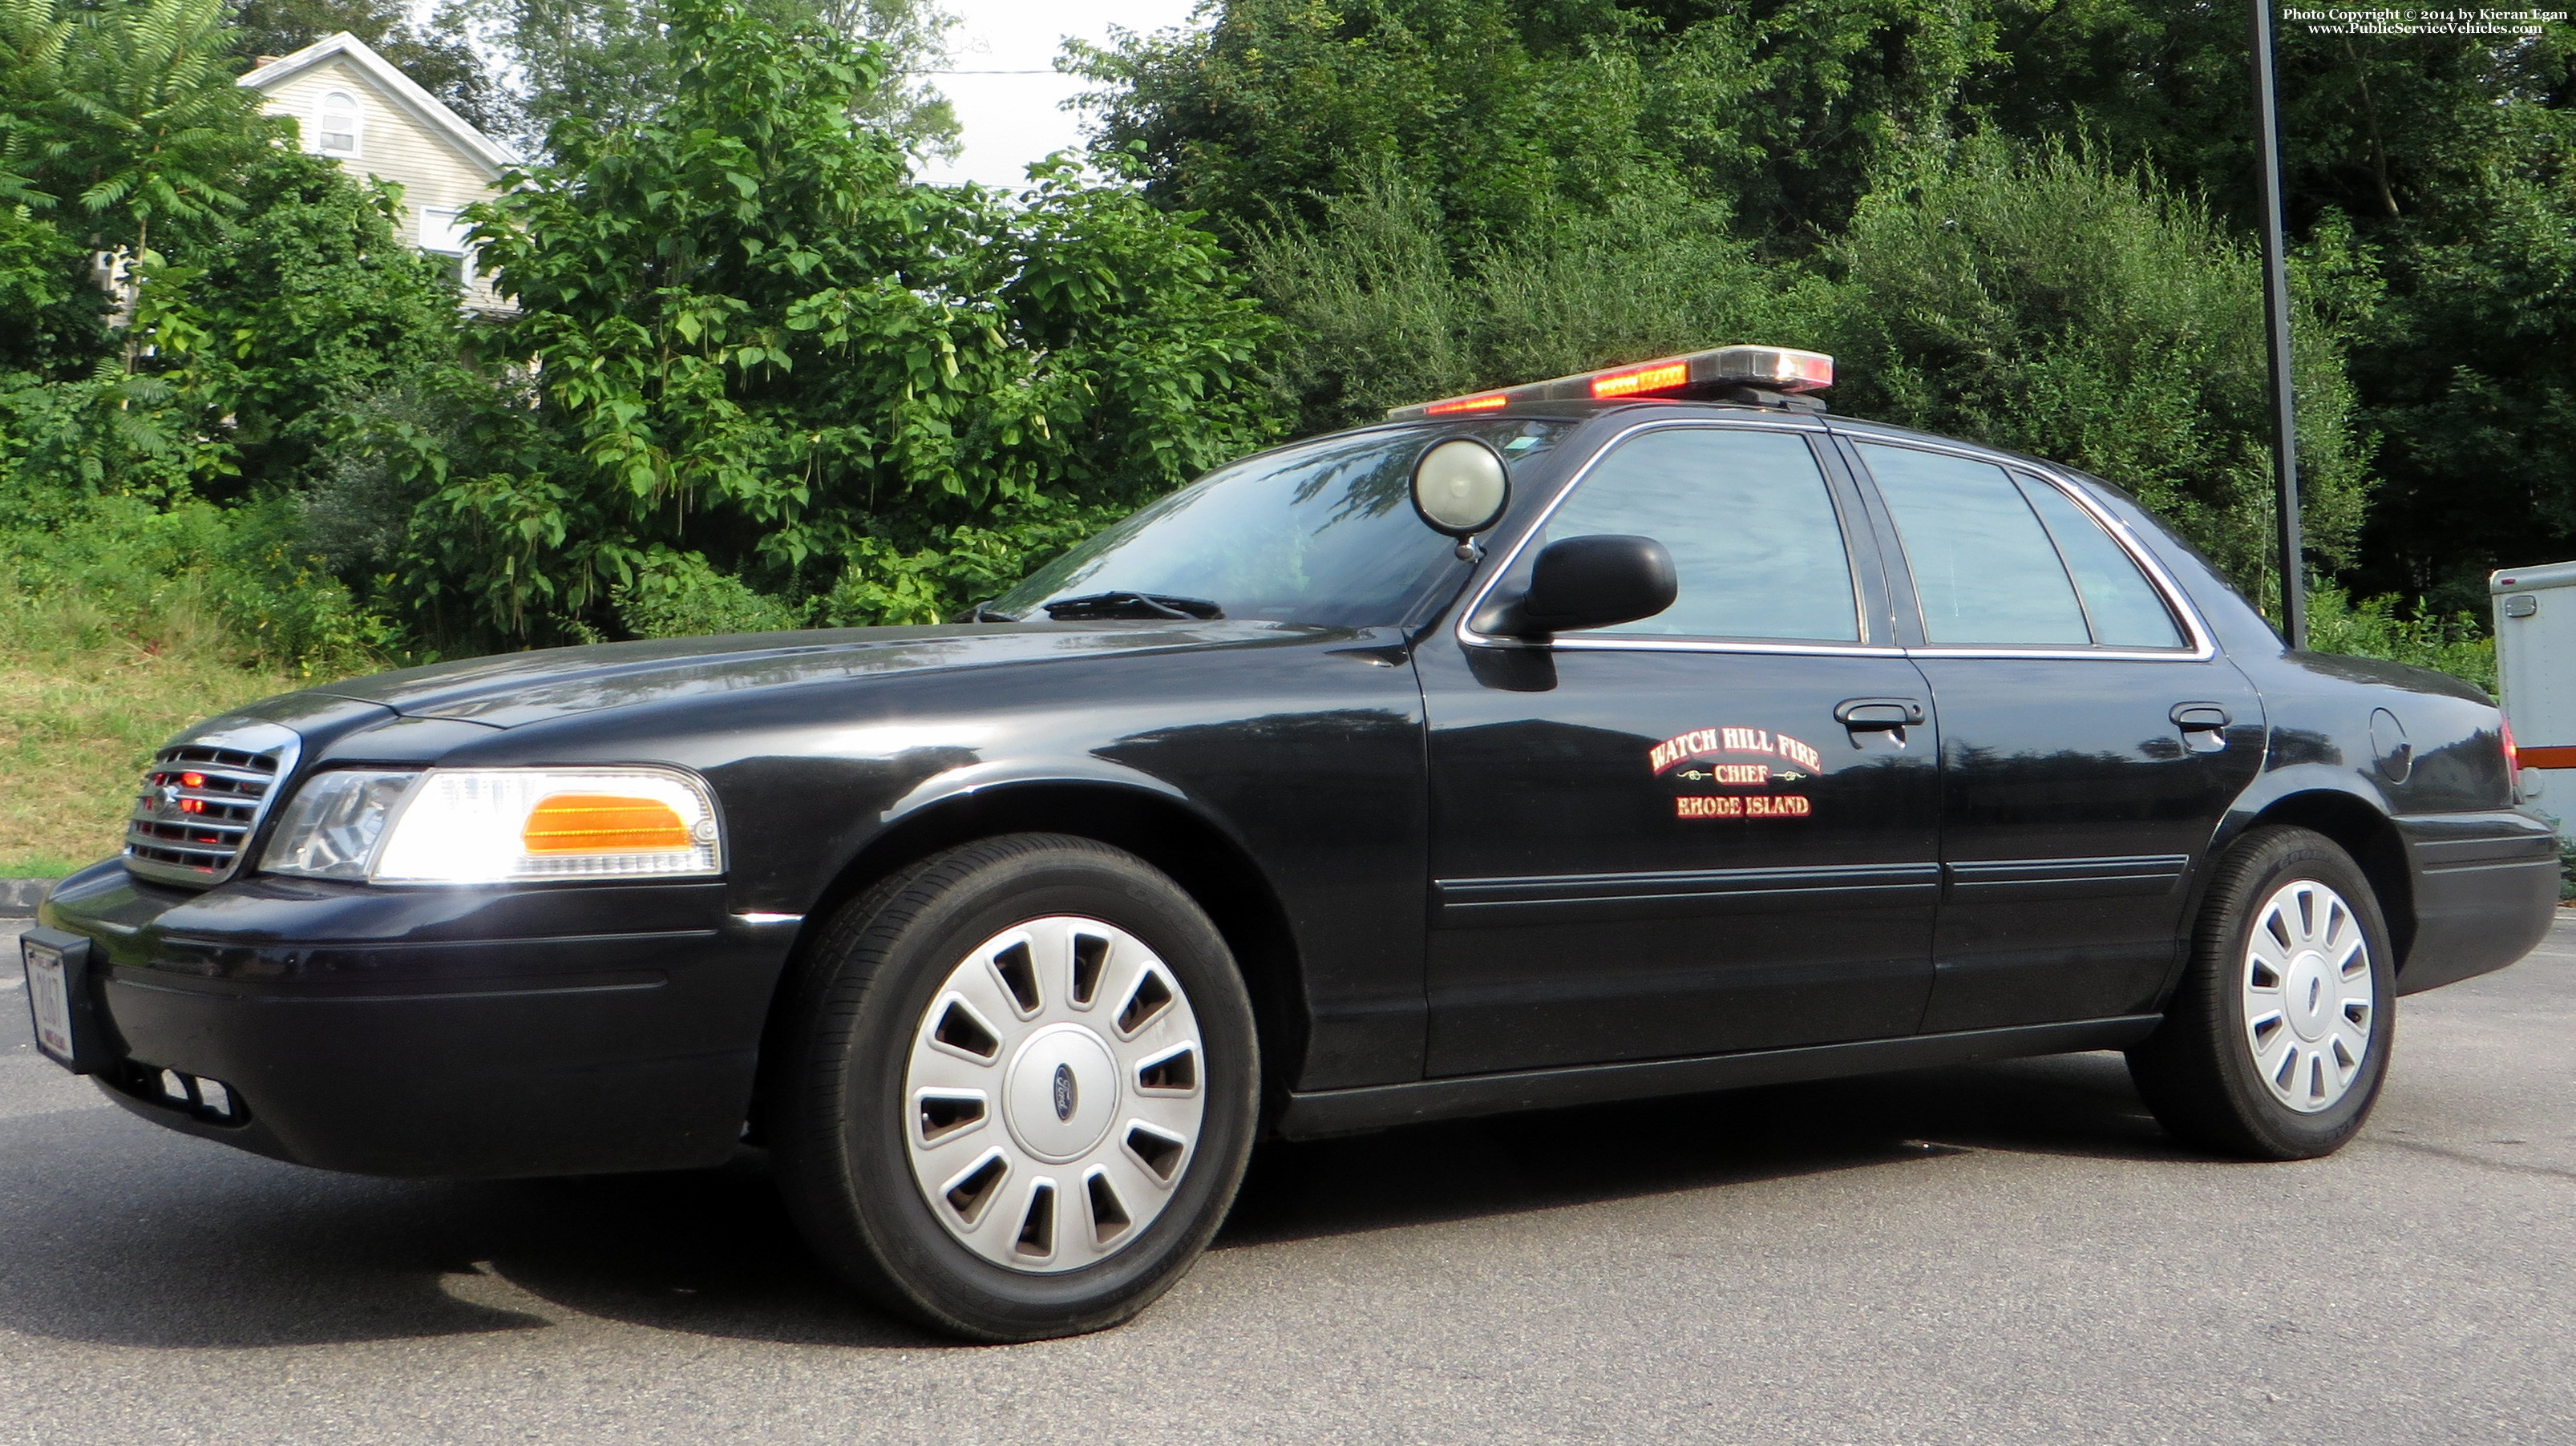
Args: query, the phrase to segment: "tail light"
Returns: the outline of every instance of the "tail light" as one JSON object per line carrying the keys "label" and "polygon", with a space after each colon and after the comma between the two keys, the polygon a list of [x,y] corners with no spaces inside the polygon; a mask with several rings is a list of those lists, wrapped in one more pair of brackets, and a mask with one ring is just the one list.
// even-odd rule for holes
{"label": "tail light", "polygon": [[2500,738],[2502,751],[2507,769],[2509,785],[2519,797],[2519,776],[2521,761],[2509,720],[2500,719]]}

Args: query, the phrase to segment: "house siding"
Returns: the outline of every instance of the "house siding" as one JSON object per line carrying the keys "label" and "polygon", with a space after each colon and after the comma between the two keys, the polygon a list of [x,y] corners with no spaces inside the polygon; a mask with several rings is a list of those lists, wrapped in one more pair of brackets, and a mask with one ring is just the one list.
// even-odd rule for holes
{"label": "house siding", "polygon": [[[319,153],[319,124],[325,95],[336,90],[354,97],[361,117],[357,155],[333,157],[350,170],[401,186],[401,238],[415,247],[422,246],[421,213],[425,210],[453,210],[498,195],[482,167],[427,127],[350,63],[334,57],[264,89],[266,110],[296,121],[304,149]],[[470,307],[495,308],[507,305],[482,276],[469,273],[464,300]]]}

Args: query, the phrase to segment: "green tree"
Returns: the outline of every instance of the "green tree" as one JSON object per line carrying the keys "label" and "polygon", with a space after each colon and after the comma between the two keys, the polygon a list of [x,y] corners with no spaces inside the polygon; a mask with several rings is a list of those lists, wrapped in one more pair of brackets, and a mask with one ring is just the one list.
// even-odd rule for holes
{"label": "green tree", "polygon": [[2482,189],[2489,209],[2463,234],[2427,236],[2387,247],[2392,296],[2383,323],[2355,351],[2355,372],[2370,402],[2369,419],[2387,433],[2382,490],[2360,579],[2368,585],[2430,597],[2439,611],[2487,608],[2485,576],[2492,569],[2576,557],[2576,178],[2563,145],[2551,139],[2533,165],[2498,169]]}
{"label": "green tree", "polygon": [[237,182],[244,214],[223,226],[187,225],[171,249],[198,273],[187,288],[195,319],[210,341],[189,363],[207,410],[204,427],[222,438],[240,481],[197,489],[218,498],[297,485],[314,475],[364,399],[456,354],[461,326],[455,288],[432,260],[402,242],[397,189],[353,176],[335,162],[288,147],[267,149]]}
{"label": "green tree", "polygon": [[[478,23],[510,54],[521,74],[530,149],[541,148],[556,122],[575,117],[592,126],[626,125],[648,117],[674,95],[685,58],[672,44],[673,7],[662,0],[453,0],[449,23]],[[956,19],[931,0],[753,0],[751,12],[789,29],[817,26],[875,47],[881,64],[878,81],[850,97],[854,115],[894,133],[916,155],[954,155],[959,129],[951,106],[920,74],[945,62],[947,33]]]}
{"label": "green tree", "polygon": [[[1809,290],[1810,329],[1840,360],[1836,407],[2062,460],[2121,484],[2190,537],[2247,591],[2277,598],[2278,577],[2269,576],[2272,499],[2268,471],[2268,390],[2258,274],[2250,250],[2148,170],[2117,171],[2102,159],[2050,145],[2029,149],[1994,136],[1961,144],[1885,177],[1830,255],[1839,279]],[[2341,353],[2375,301],[2371,276],[2339,237],[2326,236],[2297,269],[2301,450],[2308,545],[2329,569],[2351,564],[2367,498],[2371,439],[2360,425]]]}
{"label": "green tree", "polygon": [[[2553,110],[2567,103],[2576,31],[2561,21],[2537,25],[2539,35],[2342,35],[2283,19],[2277,43],[2286,186],[2295,228],[2303,231],[2330,213],[2348,216],[2369,236],[2380,222],[2479,209],[2482,175],[2506,153],[2527,108]],[[1978,73],[1962,102],[2013,135],[2092,138],[2120,163],[2151,162],[2179,192],[2204,194],[2226,223],[2250,229],[2254,219],[2249,35],[2243,6],[2151,4],[2151,0],[2029,0],[1994,7],[2000,64]]]}
{"label": "green tree", "polygon": [[[229,496],[302,476],[359,393],[452,348],[452,295],[395,235],[391,195],[371,192],[334,164],[278,143],[285,134],[222,64],[231,35],[208,0],[129,0],[102,10],[76,10],[56,0],[11,0],[0,18],[0,154],[11,158],[15,201],[0,225],[0,300],[13,324],[0,328],[0,466],[9,457],[64,486]],[[127,324],[114,328],[87,252],[123,253]]]}
{"label": "green tree", "polygon": [[[243,204],[235,189],[242,167],[265,148],[276,127],[258,117],[256,97],[234,85],[220,63],[230,38],[218,0],[132,0],[92,10],[59,0],[13,0],[0,22],[0,143],[21,265],[35,271],[13,288],[33,304],[5,351],[15,370],[0,375],[0,469],[29,470],[74,486],[131,488],[162,496],[176,495],[194,476],[224,468],[224,445],[203,431],[188,364],[207,338],[187,294],[196,272],[153,249],[154,228],[221,224]],[[84,273],[87,253],[101,253],[122,283],[113,332],[105,299]]]}
{"label": "green tree", "polygon": [[243,203],[230,187],[232,178],[278,130],[258,117],[259,96],[235,85],[226,60],[234,37],[221,0],[124,0],[80,15],[61,53],[58,114],[32,179],[86,211],[100,245],[125,247],[138,258],[148,253],[153,222],[204,220],[239,210]]}
{"label": "green tree", "polygon": [[1324,202],[1393,175],[1431,199],[1453,251],[1552,225],[1566,211],[1596,215],[1621,196],[1716,200],[1769,249],[1795,255],[1841,224],[1876,168],[1909,144],[1950,133],[1960,85],[1994,60],[1987,7],[1975,0],[1689,0],[1652,4],[1618,0],[1230,0],[1205,29],[1123,37],[1110,49],[1079,49],[1070,64],[1108,87],[1089,99],[1108,144],[1142,143],[1153,168],[1155,194],[1171,207],[1202,210],[1229,240],[1281,219],[1320,222]]}
{"label": "green tree", "polygon": [[577,635],[611,623],[610,592],[700,576],[688,558],[845,621],[920,620],[971,600],[958,592],[1027,565],[1026,545],[1062,545],[1082,529],[1257,443],[1269,424],[1252,366],[1273,325],[1230,289],[1211,239],[1153,210],[1129,186],[1095,183],[1059,163],[1018,200],[910,185],[897,143],[852,116],[879,69],[874,52],[812,22],[791,30],[732,5],[690,0],[672,10],[672,45],[685,59],[671,102],[636,122],[602,127],[569,118],[554,131],[559,156],[481,212],[483,255],[522,309],[484,354],[534,360],[533,369],[457,375],[388,416],[381,469],[337,484],[364,512],[409,509],[399,528],[380,529],[450,630],[483,624],[510,636]]}
{"label": "green tree", "polygon": [[1797,272],[1756,262],[1750,246],[1729,233],[1723,208],[1682,197],[1619,199],[1597,217],[1577,216],[1478,246],[1453,260],[1434,196],[1399,174],[1383,174],[1321,203],[1322,220],[1254,228],[1242,264],[1247,283],[1292,330],[1296,344],[1281,350],[1272,378],[1305,434],[1375,420],[1388,408],[1428,398],[1705,347],[1713,337],[1777,337],[1786,323],[1784,297]]}
{"label": "green tree", "polygon": [[[2557,20],[2516,35],[2334,35],[2289,20],[2279,40],[2286,190],[2294,233],[2325,238],[2349,231],[2387,290],[2369,320],[2345,336],[2362,424],[2379,435],[2377,502],[2345,574],[2362,590],[2432,597],[2433,614],[2484,607],[2483,573],[2495,566],[2576,555],[2576,431],[2570,426],[2576,320],[2566,235],[2576,220],[2576,195],[2564,180],[2574,134],[2568,105],[2576,93],[2576,30]],[[2151,164],[2180,192],[2206,194],[2217,216],[2239,229],[2252,225],[2247,37],[2242,7],[2151,4],[2138,0],[2037,0],[1998,10],[2000,66],[1971,86],[1966,100],[1994,125],[2023,135],[2085,136],[2119,161]]]}

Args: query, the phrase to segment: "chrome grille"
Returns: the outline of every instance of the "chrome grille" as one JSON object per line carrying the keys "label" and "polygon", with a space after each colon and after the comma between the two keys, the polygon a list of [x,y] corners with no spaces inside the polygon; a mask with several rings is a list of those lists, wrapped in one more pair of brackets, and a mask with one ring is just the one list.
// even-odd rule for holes
{"label": "chrome grille", "polygon": [[[226,881],[237,871],[256,828],[293,763],[294,749],[291,741],[265,748],[225,745],[264,742],[268,739],[206,737],[163,748],[150,766],[129,821],[124,854],[130,871],[164,881],[205,885]],[[268,726],[257,731],[270,736],[286,731]]]}

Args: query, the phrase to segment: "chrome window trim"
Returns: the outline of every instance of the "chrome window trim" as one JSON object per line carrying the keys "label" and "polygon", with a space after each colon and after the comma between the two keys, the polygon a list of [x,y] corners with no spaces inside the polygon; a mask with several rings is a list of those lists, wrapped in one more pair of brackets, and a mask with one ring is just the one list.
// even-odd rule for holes
{"label": "chrome window trim", "polygon": [[[2187,648],[2157,649],[2048,646],[2016,647],[1926,644],[1904,650],[1911,656],[1927,658],[1974,658],[2093,659],[2123,661],[2206,662],[2218,656],[2214,637],[2179,585],[2119,518],[2109,512],[2078,485],[2044,465],[1985,452],[1971,447],[1925,440],[1839,434],[1857,450],[1865,442],[1939,453],[2019,472],[2058,490],[2103,528],[2139,568],[2192,640]],[[1918,627],[1920,600],[1909,585],[1909,596],[1917,610]]]}
{"label": "chrome window trim", "polygon": [[[1567,635],[1542,643],[1481,633],[1469,623],[1532,541],[1603,460],[1633,437],[1654,430],[1754,430],[1831,437],[1825,425],[1800,414],[1780,417],[1702,417],[1653,419],[1635,424],[1614,434],[1563,484],[1546,508],[1531,522],[1457,612],[1452,635],[1462,646],[1511,649],[1552,648],[1593,651],[1637,651],[1820,655],[1893,658],[1906,656],[1905,649],[1894,645],[1824,640],[1740,640],[1692,637],[1652,638]],[[1850,520],[1833,492],[1833,479],[1820,462],[1818,470],[1844,533],[1856,628],[1865,632],[1869,613],[1858,559],[1852,555]]]}
{"label": "chrome window trim", "polygon": [[1519,639],[1495,639],[1482,642],[1483,646],[1522,647],[1545,647],[1575,650],[1705,652],[1903,658],[1908,652],[1899,646],[1820,642],[1736,640],[1709,638],[1677,637],[1664,638],[1588,637],[1569,634],[1542,644]]}

